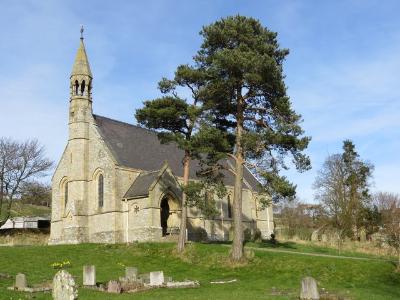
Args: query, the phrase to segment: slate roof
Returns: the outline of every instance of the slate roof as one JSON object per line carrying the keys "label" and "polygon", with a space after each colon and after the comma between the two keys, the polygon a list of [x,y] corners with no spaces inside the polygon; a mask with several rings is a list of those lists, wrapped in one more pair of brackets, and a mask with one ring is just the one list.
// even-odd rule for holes
{"label": "slate roof", "polygon": [[149,189],[152,184],[157,178],[159,175],[159,171],[153,171],[151,172],[144,172],[139,175],[133,183],[126,193],[123,198],[135,198],[143,196],[147,196],[149,192]]}
{"label": "slate roof", "polygon": [[[176,144],[172,143],[168,144],[161,144],[155,132],[144,128],[104,117],[97,115],[93,115],[101,135],[119,165],[145,171],[156,171],[160,169],[166,160],[174,175],[179,177],[183,177],[182,159],[184,154],[182,150],[178,148]],[[247,168],[244,168],[244,178],[254,190],[259,190],[257,179],[251,174]],[[199,163],[195,160],[191,161],[190,178],[196,179],[196,172],[200,170]],[[226,171],[224,180],[225,184],[234,186],[234,178],[232,174]],[[145,184],[151,178],[142,178]]]}

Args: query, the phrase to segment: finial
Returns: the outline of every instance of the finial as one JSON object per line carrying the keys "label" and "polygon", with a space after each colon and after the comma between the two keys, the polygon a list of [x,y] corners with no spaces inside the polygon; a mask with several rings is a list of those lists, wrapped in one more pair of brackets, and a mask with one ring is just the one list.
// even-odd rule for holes
{"label": "finial", "polygon": [[80,31],[81,35],[80,39],[83,40],[84,39],[83,36],[84,28],[82,24],[81,27]]}

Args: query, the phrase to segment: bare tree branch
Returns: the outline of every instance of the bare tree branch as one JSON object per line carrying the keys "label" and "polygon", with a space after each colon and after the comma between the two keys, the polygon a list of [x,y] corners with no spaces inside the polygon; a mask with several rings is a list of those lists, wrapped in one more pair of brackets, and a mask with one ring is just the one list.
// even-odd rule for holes
{"label": "bare tree branch", "polygon": [[[37,140],[28,140],[21,143],[5,138],[0,138],[0,225],[2,225],[10,216],[13,200],[21,194],[21,186],[25,183],[34,178],[44,176],[48,170],[52,167],[53,163],[45,157],[44,148]],[[4,212],[4,201],[8,201]]]}

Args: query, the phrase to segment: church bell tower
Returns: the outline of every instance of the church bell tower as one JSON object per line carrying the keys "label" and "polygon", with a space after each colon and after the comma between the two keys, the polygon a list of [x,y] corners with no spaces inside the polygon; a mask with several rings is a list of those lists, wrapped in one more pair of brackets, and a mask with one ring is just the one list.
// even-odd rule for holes
{"label": "church bell tower", "polygon": [[88,227],[87,223],[88,205],[89,158],[89,132],[90,124],[93,123],[92,106],[92,80],[93,78],[85,48],[82,27],[81,32],[80,44],[75,59],[70,78],[70,94],[69,117],[69,136],[68,143],[70,166],[68,173],[68,188],[69,194],[65,209],[65,220],[68,224],[64,229],[64,237],[72,243],[77,243],[86,242],[88,238]]}
{"label": "church bell tower", "polygon": [[80,46],[77,52],[70,79],[70,113],[69,117],[70,131],[69,139],[78,138],[82,138],[81,134],[75,131],[71,125],[76,123],[89,122],[92,116],[92,81],[93,77],[91,72],[89,63],[85,48],[83,36],[83,26],[81,30]]}

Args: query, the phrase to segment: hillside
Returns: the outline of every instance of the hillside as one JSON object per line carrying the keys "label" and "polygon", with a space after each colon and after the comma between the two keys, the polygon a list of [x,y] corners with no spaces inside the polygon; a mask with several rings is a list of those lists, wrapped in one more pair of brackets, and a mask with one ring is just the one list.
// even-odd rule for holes
{"label": "hillside", "polygon": [[[97,282],[105,282],[111,279],[116,279],[124,274],[123,265],[139,267],[140,272],[163,270],[166,276],[171,276],[175,280],[191,279],[200,281],[201,287],[196,289],[158,289],[134,294],[134,299],[252,299],[298,299],[301,278],[308,275],[318,279],[319,288],[343,296],[347,299],[377,300],[400,299],[400,273],[394,273],[394,266],[391,262],[369,258],[359,259],[313,256],[255,250],[255,256],[246,266],[232,266],[226,258],[230,248],[224,245],[192,244],[187,252],[182,258],[174,254],[175,245],[166,243],[156,243],[152,244],[113,245],[85,244],[81,245],[53,246],[0,247],[0,272],[14,275],[21,271],[27,275],[29,283],[39,283],[51,279],[56,272],[51,266],[54,262],[69,260],[72,266],[66,269],[75,276],[78,284],[82,284],[82,266],[86,264],[96,264]],[[79,299],[133,299],[133,294],[112,295],[80,288]],[[0,299],[25,298],[22,294],[6,290],[6,286],[11,286],[13,279],[0,279]],[[212,284],[209,281],[237,279],[236,283]],[[37,293],[34,299],[51,299],[50,294]]]}
{"label": "hillside", "polygon": [[[42,216],[40,217],[50,216],[51,212],[51,208],[45,206],[41,206],[21,203],[20,201],[15,201],[12,206],[11,212],[11,216],[13,217],[24,216]],[[5,206],[5,204],[2,205]]]}

